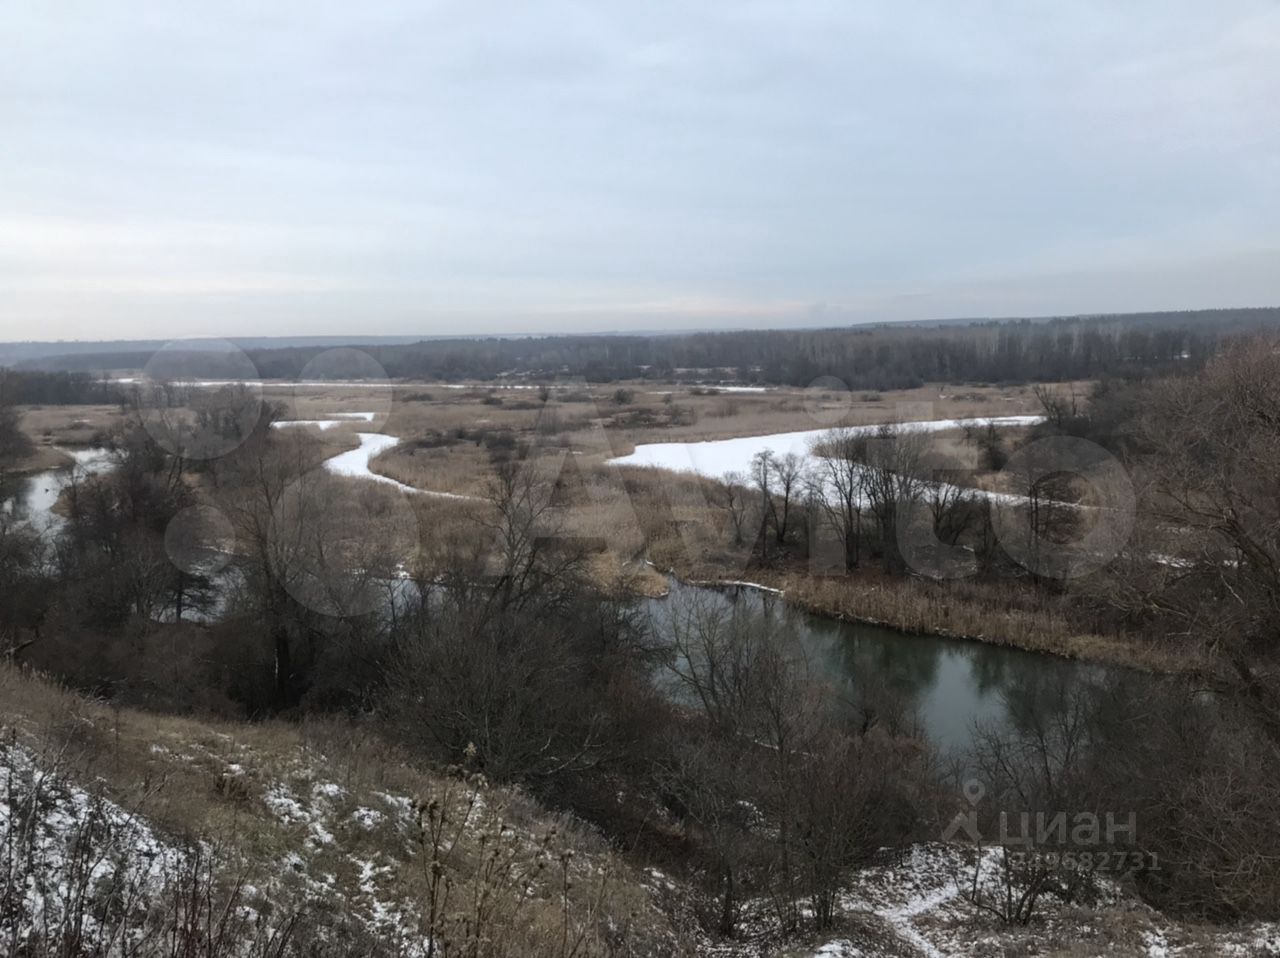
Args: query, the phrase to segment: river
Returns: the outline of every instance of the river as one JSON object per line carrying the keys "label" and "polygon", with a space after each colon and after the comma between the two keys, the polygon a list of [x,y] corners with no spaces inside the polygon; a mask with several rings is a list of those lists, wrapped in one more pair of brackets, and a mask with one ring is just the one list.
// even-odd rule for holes
{"label": "river", "polygon": [[0,511],[13,519],[29,523],[31,527],[42,534],[54,531],[65,521],[52,510],[74,477],[82,478],[106,471],[112,467],[111,451],[103,448],[65,450],[75,462],[71,466],[27,475],[0,478]]}
{"label": "river", "polygon": [[746,611],[765,615],[772,629],[794,638],[814,675],[827,682],[855,721],[871,720],[895,724],[903,731],[918,730],[945,754],[961,752],[972,744],[976,726],[1003,727],[1010,723],[1011,705],[1051,708],[1074,690],[1102,682],[1118,670],[1043,654],[969,640],[908,633],[872,624],[844,621],[809,613],[772,594],[754,588],[693,586],[672,581],[669,596],[645,601],[656,633],[660,634],[689,602],[709,603],[711,608],[729,612],[736,603]]}
{"label": "river", "polygon": [[[915,727],[944,752],[960,750],[971,744],[976,723],[1001,724],[1008,720],[1010,697],[1058,696],[1074,688],[1100,681],[1116,670],[1031,652],[966,640],[907,633],[875,625],[842,621],[808,613],[769,593],[747,587],[709,587],[686,585],[673,580],[667,598],[643,600],[655,628],[660,631],[686,603],[697,600],[728,612],[734,606],[766,616],[771,627],[792,635],[815,673],[832,685],[840,701],[855,717]],[[72,467],[8,479],[0,487],[0,511],[31,524],[42,533],[54,533],[63,521],[52,509],[73,475]],[[72,451],[80,475],[99,473],[111,468],[110,452],[101,448]]]}

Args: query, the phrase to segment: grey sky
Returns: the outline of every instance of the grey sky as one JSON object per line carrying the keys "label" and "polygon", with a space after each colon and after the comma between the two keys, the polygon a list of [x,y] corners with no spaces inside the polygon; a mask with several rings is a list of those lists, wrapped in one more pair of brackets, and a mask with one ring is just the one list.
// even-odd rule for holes
{"label": "grey sky", "polygon": [[1014,2],[583,2],[441,3],[380,0],[182,4],[167,0],[6,0],[0,4],[0,339],[324,333],[425,333],[710,327],[1280,303],[1280,4],[1275,0]]}

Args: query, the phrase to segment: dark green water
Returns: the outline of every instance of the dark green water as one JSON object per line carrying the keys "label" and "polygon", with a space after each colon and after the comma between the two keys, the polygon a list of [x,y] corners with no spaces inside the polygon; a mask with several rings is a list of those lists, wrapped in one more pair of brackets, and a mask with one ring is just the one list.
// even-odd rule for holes
{"label": "dark green water", "polygon": [[882,722],[900,731],[920,731],[946,755],[969,748],[979,722],[998,727],[1009,722],[1010,702],[1016,699],[1025,707],[1028,697],[1043,689],[1046,707],[1074,687],[1101,683],[1112,670],[1051,656],[972,641],[913,634],[873,625],[840,621],[807,613],[768,593],[748,588],[709,588],[673,583],[669,597],[648,602],[648,611],[659,634],[683,603],[699,602],[728,611],[735,606],[763,615],[773,629],[783,632],[801,648],[811,673],[828,682],[854,721]]}

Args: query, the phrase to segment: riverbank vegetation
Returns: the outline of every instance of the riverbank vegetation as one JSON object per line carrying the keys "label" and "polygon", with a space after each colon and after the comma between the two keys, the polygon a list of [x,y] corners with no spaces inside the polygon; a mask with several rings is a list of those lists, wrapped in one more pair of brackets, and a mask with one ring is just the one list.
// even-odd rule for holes
{"label": "riverbank vegetation", "polygon": [[[762,954],[844,940],[909,955],[964,935],[1012,944],[1122,901],[1139,902],[1162,935],[1184,922],[1250,923],[1280,917],[1280,830],[1273,810],[1280,760],[1274,477],[1280,473],[1280,354],[1267,340],[1224,351],[1196,371],[1030,391],[1045,420],[1018,432],[951,429],[938,446],[922,431],[827,426],[810,462],[765,455],[727,479],[607,464],[642,433],[723,400],[723,395],[616,396],[618,385],[583,402],[520,392],[411,400],[346,425],[276,428],[282,417],[325,419],[333,397],[310,392],[289,404],[228,386],[188,407],[178,391],[120,413],[111,441],[114,469],[67,484],[57,525],[43,535],[0,514],[0,646],[5,738],[0,834],[31,853],[0,860],[0,942],[23,936],[29,952],[103,929],[208,928],[171,904],[185,887],[201,913],[277,935],[275,955],[342,953],[522,955]],[[746,604],[696,597],[643,606],[634,597],[656,584],[649,561],[692,578],[751,579],[823,612],[1169,672],[1093,669],[1072,685],[988,675],[1003,711],[973,730],[967,756],[943,756],[922,732],[909,696],[850,690],[817,665],[793,627]],[[1096,571],[1066,578],[1016,552],[998,532],[1001,502],[1039,551],[1068,549],[1106,504],[1062,469],[1043,476],[1001,469],[1038,440],[1082,438],[1125,463],[1135,490],[1135,536]],[[1118,818],[1119,835],[1051,829],[1028,857],[992,852],[1005,818],[1057,813]],[[923,861],[949,862],[951,881],[918,911],[872,904],[863,883]],[[372,467],[450,500],[324,469],[362,431],[391,424],[403,442]],[[798,397],[744,394],[736,414],[805,415]],[[143,821],[165,875],[147,877],[124,852]],[[66,869],[97,860],[119,862],[113,887],[93,865],[58,883]],[[942,852],[958,804],[973,828]],[[66,910],[53,938],[37,938],[39,917]],[[79,817],[95,827],[52,833],[50,823]],[[52,885],[79,890],[49,912]],[[331,922],[316,918],[314,900],[336,902]],[[1206,932],[1209,950],[1241,930]],[[1132,855],[1118,871],[1094,854]]]}

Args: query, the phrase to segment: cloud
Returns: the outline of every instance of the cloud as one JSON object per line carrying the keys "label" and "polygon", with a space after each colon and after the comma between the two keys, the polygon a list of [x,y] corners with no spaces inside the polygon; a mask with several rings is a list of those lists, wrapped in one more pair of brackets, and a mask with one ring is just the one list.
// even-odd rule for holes
{"label": "cloud", "polygon": [[1166,304],[1173,289],[1187,302],[1280,301],[1280,281],[1249,272],[1273,254],[1280,202],[1280,11],[1270,0],[964,6],[930,0],[905,11],[890,2],[584,3],[341,3],[221,4],[197,17],[158,0],[142,0],[126,16],[110,5],[83,5],[73,18],[38,0],[10,3],[0,44],[0,130],[0,338],[22,337],[35,325],[54,335],[144,334],[157,315],[179,325],[187,312],[231,335],[326,323],[326,331],[447,332],[480,316],[508,330],[645,324],[811,322],[808,303],[825,302],[829,319],[1074,310],[1075,303]]}

